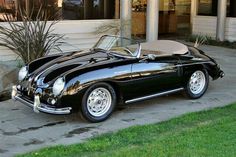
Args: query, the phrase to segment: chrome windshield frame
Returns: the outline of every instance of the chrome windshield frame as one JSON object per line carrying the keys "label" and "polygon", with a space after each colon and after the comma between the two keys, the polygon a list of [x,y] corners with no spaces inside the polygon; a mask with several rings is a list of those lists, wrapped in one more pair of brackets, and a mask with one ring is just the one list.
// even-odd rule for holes
{"label": "chrome windshield frame", "polygon": [[[134,44],[137,44],[137,47],[135,51],[133,52],[132,53],[129,57],[129,55],[121,55],[117,54],[117,56],[120,56],[128,58],[140,58],[141,54],[141,44],[137,41],[129,38],[117,36],[115,35],[104,35],[100,37],[100,38],[92,48],[93,49],[101,49],[105,51],[107,53],[109,53],[109,48],[108,50],[100,48],[98,46],[102,39],[104,39],[106,37],[112,37],[116,39],[118,39],[116,38],[128,40],[136,43]],[[131,43],[130,45],[132,45]]]}

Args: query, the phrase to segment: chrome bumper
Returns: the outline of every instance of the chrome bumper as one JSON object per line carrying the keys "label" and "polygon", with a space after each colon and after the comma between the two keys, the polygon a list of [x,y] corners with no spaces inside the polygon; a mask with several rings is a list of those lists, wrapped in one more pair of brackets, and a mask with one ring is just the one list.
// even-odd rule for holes
{"label": "chrome bumper", "polygon": [[52,114],[62,115],[65,114],[70,114],[72,109],[71,107],[61,108],[53,108],[45,104],[40,102],[39,96],[36,95],[34,101],[34,102],[23,97],[22,95],[18,94],[18,92],[16,86],[13,86],[12,89],[12,99],[15,100],[16,100],[32,108],[33,108],[34,112],[39,113],[37,112],[42,112]]}

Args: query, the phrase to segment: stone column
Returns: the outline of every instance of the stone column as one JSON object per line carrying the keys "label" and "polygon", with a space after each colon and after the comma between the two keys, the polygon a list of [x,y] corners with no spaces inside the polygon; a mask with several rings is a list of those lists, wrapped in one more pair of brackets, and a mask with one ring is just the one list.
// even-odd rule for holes
{"label": "stone column", "polygon": [[147,14],[146,21],[147,19],[146,35],[146,40],[149,41],[153,41],[158,39],[158,32],[159,16],[159,0],[147,0]]}
{"label": "stone column", "polygon": [[121,27],[121,36],[124,37],[131,38],[131,26],[132,10],[132,0],[120,0],[120,8],[121,12],[120,10]]}
{"label": "stone column", "polygon": [[198,0],[191,0],[191,16],[190,21],[192,27],[194,17],[197,15],[198,5]]}
{"label": "stone column", "polygon": [[216,36],[217,40],[222,41],[226,40],[225,39],[225,28],[226,22],[227,6],[227,0],[218,0],[218,6],[217,21],[217,29]]}

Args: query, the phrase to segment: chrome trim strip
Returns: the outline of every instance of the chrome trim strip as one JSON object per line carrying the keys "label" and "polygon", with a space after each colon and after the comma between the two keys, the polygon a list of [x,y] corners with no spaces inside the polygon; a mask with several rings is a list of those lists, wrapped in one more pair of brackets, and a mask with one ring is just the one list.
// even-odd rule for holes
{"label": "chrome trim strip", "polygon": [[[52,108],[45,104],[41,103],[39,104],[41,105],[37,106],[37,110],[41,112],[52,114],[62,115],[65,114],[70,114],[72,109],[71,107],[61,108]],[[34,108],[34,103],[32,101],[24,99],[21,95],[18,94],[14,96],[14,99],[32,108]]]}
{"label": "chrome trim strip", "polygon": [[176,89],[167,91],[159,93],[146,96],[133,99],[125,101],[126,104],[131,103],[133,103],[139,101],[148,99],[164,95],[173,93],[184,90],[184,88],[178,88]]}
{"label": "chrome trim strip", "polygon": [[193,65],[202,64],[211,63],[211,61],[206,61],[204,62],[197,62],[193,63],[181,64],[175,66],[186,66]]}

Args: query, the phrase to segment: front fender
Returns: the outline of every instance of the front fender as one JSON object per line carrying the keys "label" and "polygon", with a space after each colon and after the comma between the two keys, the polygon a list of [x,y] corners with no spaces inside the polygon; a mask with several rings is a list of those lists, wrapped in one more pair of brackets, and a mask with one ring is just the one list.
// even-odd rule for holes
{"label": "front fender", "polygon": [[97,83],[98,82],[114,81],[114,80],[116,77],[116,73],[110,69],[108,68],[104,69],[103,69],[92,71],[88,71],[90,72],[83,73],[73,78],[67,83],[65,93],[68,95],[73,95],[79,92],[80,91],[85,89],[93,84]]}
{"label": "front fender", "polygon": [[70,74],[66,75],[65,78],[67,83],[66,84],[64,92],[63,91],[64,98],[68,98],[67,100],[71,99],[82,102],[81,101],[81,99],[84,93],[87,89],[89,87],[94,84],[98,82],[108,82],[115,86],[114,88],[118,91],[122,93],[122,89],[126,87],[127,82],[131,81],[131,65],[129,64],[130,65],[125,65],[110,67],[99,69],[95,69],[91,70],[87,69],[82,69]]}
{"label": "front fender", "polygon": [[111,80],[111,76],[103,75],[101,75],[104,70],[97,70],[95,71],[84,73],[75,77],[69,81],[66,85],[63,93],[60,99],[62,104],[69,104],[74,107],[73,108],[77,110],[79,108],[82,101],[83,96],[87,89],[92,85],[98,82],[106,82],[106,80]]}
{"label": "front fender", "polygon": [[43,65],[57,58],[62,56],[62,54],[57,54],[59,55],[51,55],[43,57],[33,61],[30,63],[29,64],[29,73],[31,73],[38,69],[39,68]]}

